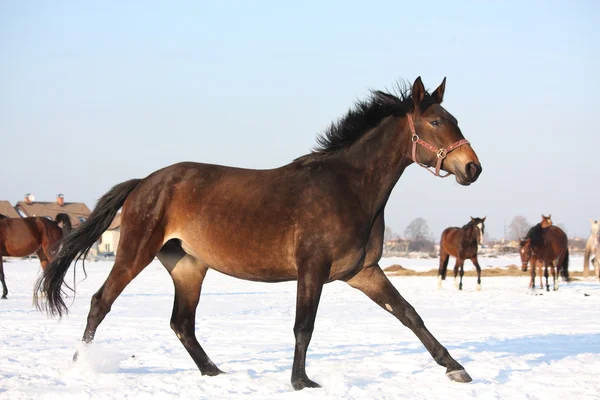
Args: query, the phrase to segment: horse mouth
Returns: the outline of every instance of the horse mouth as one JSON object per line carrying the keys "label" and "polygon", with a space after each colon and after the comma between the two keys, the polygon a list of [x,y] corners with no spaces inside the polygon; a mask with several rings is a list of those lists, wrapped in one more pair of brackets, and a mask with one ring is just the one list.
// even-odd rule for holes
{"label": "horse mouth", "polygon": [[474,182],[466,179],[459,174],[455,174],[456,180],[460,185],[467,186]]}
{"label": "horse mouth", "polygon": [[456,181],[463,186],[467,186],[475,182],[478,178],[482,171],[481,164],[471,161],[466,164],[463,171],[455,171]]}

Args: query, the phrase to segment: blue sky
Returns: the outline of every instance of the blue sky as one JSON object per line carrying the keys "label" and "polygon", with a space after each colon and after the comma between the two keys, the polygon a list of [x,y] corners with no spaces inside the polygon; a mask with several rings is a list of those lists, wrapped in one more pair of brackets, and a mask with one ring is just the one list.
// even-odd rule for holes
{"label": "blue sky", "polygon": [[19,201],[26,192],[34,193],[38,200],[53,200],[56,193],[63,192],[67,201],[84,201],[90,206],[114,184],[133,177],[143,177],[161,167],[184,160],[258,168],[278,167],[311,150],[317,135],[371,89],[390,88],[399,77],[412,81],[419,75],[432,90],[447,76],[445,107],[454,115],[483,163],[483,173],[476,184],[464,188],[451,179],[439,180],[417,167],[409,168],[394,190],[386,211],[387,224],[400,234],[413,218],[424,217],[437,237],[446,226],[465,224],[470,216],[487,216],[487,231],[498,238],[515,215],[524,215],[532,224],[544,213],[552,213],[555,223],[564,223],[570,235],[588,235],[590,218],[600,219],[598,94],[600,90],[598,50],[600,6],[594,1],[414,2],[306,2],[290,5],[279,2],[70,2],[5,2],[0,2],[0,130],[3,170],[0,176],[0,199]]}

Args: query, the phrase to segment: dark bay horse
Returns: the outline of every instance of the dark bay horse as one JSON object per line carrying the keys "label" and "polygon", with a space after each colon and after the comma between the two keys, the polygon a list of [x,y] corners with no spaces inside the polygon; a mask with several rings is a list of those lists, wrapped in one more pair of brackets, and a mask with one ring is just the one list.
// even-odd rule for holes
{"label": "dark bay horse", "polygon": [[203,281],[209,268],[242,279],[266,282],[297,281],[297,297],[294,333],[296,339],[291,381],[295,390],[320,386],[308,378],[305,368],[307,350],[312,334],[321,293],[325,283],[340,280],[361,291],[413,331],[439,365],[445,366],[449,378],[462,382],[472,381],[465,370],[431,334],[418,314],[389,281],[378,264],[382,251],[384,232],[384,210],[391,192],[405,169],[414,162],[424,167],[433,167],[435,176],[442,169],[455,176],[459,184],[468,185],[476,181],[481,171],[479,160],[459,129],[456,119],[441,106],[446,80],[431,94],[425,91],[421,79],[417,78],[411,90],[404,89],[398,96],[376,90],[318,138],[318,146],[313,152],[279,168],[267,170],[253,170],[188,162],[176,164],[154,172],[144,179],[134,179],[118,184],[101,198],[87,221],[65,238],[59,254],[37,283],[36,291],[47,296],[37,304],[52,314],[62,315],[67,309],[61,294],[65,276],[72,262],[84,256],[122,207],[119,251],[108,278],[93,298],[82,341],[90,345],[98,327],[123,289],[157,256],[171,276],[176,290],[170,326],[202,373],[214,376],[222,372],[211,360],[195,338],[195,316]]}
{"label": "dark bay horse", "polygon": [[[446,278],[447,268],[450,256],[456,257],[456,261],[454,269],[454,282],[459,291],[463,286],[462,281],[464,273],[464,261],[468,259],[473,263],[477,271],[477,290],[481,290],[481,269],[477,257],[478,248],[482,244],[485,227],[484,223],[486,218],[475,218],[471,217],[471,220],[461,228],[455,227],[446,228],[441,235],[440,246],[440,264],[438,274],[438,288],[441,288],[442,282]],[[457,277],[460,268],[460,280],[457,284]]]}
{"label": "dark bay horse", "polygon": [[529,288],[535,289],[536,265],[538,268],[538,273],[540,277],[540,289],[543,289],[542,272],[542,262],[544,269],[544,275],[546,279],[546,288],[549,292],[548,271],[550,267],[553,278],[553,289],[558,291],[558,284],[557,275],[555,271],[555,264],[558,271],[558,275],[562,275],[565,280],[569,281],[568,269],[569,261],[568,238],[563,230],[553,225],[543,228],[541,222],[530,229],[524,240],[520,241],[520,253],[522,264],[522,269],[525,273],[528,268],[528,263],[531,263],[531,276]]}
{"label": "dark bay horse", "polygon": [[[3,289],[2,300],[7,298],[8,290],[5,281],[2,256],[21,257],[28,256],[35,253],[39,258],[42,268],[46,269],[50,261],[54,258],[55,246],[71,228],[71,223],[68,215],[64,213],[58,213],[54,221],[44,217],[8,218],[0,213],[0,280]],[[58,224],[62,222],[62,230]]]}

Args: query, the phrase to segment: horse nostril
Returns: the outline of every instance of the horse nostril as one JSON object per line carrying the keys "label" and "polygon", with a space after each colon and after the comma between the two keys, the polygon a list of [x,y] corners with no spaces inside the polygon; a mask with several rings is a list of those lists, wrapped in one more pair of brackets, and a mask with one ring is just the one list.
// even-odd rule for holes
{"label": "horse nostril", "polygon": [[480,165],[475,163],[476,162],[469,162],[466,166],[466,173],[469,178],[473,181],[475,181],[481,173],[482,169]]}

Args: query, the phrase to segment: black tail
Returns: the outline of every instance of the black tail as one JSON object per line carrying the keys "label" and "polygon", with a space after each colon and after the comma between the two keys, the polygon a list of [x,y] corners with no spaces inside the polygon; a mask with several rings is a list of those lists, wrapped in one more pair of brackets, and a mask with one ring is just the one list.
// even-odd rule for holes
{"label": "black tail", "polygon": [[63,237],[64,237],[72,230],[72,226],[70,218],[66,213],[58,213],[55,218],[55,222],[64,224],[62,226]]}
{"label": "black tail", "polygon": [[[54,260],[50,264],[36,283],[34,291],[34,299],[38,309],[43,309],[51,315],[58,315],[59,317],[68,312],[67,308],[62,297],[63,292],[62,288],[66,274],[72,262],[86,257],[88,252],[101,235],[109,226],[126,199],[139,183],[141,179],[134,179],[116,185],[99,200],[93,212],[86,221],[63,238],[61,249]],[[40,301],[39,294],[46,294],[45,304]]]}
{"label": "black tail", "polygon": [[564,279],[568,282],[569,280],[569,274],[568,270],[569,264],[569,250],[567,246],[564,259],[561,269],[561,273]]}

